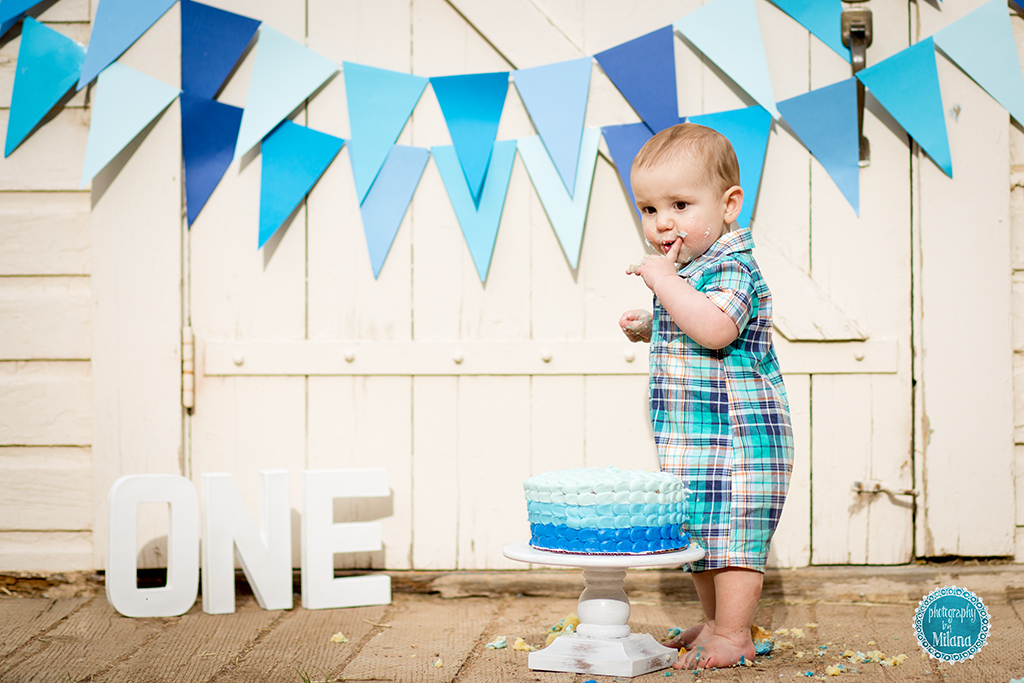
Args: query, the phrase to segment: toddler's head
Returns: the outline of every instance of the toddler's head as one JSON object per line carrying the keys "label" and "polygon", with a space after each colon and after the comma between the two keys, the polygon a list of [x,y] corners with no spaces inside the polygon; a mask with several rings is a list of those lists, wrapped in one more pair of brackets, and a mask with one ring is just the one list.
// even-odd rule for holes
{"label": "toddler's head", "polygon": [[634,158],[631,171],[631,182],[646,240],[658,253],[668,253],[678,238],[682,240],[679,263],[686,263],[700,256],[733,225],[742,207],[743,192],[739,185],[739,168],[734,150],[726,138],[712,129],[695,124],[685,123],[665,129],[651,138]]}

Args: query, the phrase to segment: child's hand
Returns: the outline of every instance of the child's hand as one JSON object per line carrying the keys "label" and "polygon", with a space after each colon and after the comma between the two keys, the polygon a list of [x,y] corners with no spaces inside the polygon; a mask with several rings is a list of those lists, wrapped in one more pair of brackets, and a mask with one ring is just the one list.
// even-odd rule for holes
{"label": "child's hand", "polygon": [[649,343],[651,339],[653,318],[651,313],[645,310],[636,309],[625,312],[621,317],[619,323],[621,328],[628,339],[632,342],[641,342]]}
{"label": "child's hand", "polygon": [[676,277],[680,252],[684,243],[681,238],[677,238],[667,253],[663,256],[649,255],[637,264],[630,266],[627,272],[641,276],[649,289],[653,292],[658,281],[665,277]]}

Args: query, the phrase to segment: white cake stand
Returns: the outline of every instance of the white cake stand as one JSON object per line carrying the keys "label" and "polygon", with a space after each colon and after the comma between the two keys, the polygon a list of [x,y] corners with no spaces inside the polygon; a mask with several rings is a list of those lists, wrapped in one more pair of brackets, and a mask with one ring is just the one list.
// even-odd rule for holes
{"label": "white cake stand", "polygon": [[704,557],[703,548],[692,545],[687,550],[643,555],[592,555],[557,553],[535,549],[525,542],[505,546],[503,554],[510,559],[535,564],[581,568],[585,587],[579,599],[577,613],[580,623],[575,633],[558,637],[550,646],[529,654],[529,669],[631,677],[670,667],[678,657],[678,651],[661,645],[649,634],[632,634],[628,624],[630,605],[623,587],[626,569],[632,567],[662,567],[694,562]]}

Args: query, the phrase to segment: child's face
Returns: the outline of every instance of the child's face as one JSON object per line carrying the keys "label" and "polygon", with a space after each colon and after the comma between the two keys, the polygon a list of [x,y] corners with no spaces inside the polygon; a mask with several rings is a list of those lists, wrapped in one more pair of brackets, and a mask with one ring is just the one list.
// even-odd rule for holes
{"label": "child's face", "polygon": [[634,169],[630,177],[637,208],[641,214],[644,235],[650,245],[661,255],[670,250],[678,237],[684,242],[679,252],[678,264],[686,264],[703,254],[727,231],[738,215],[742,204],[742,191],[737,185],[721,193],[709,179],[700,176],[697,166],[685,155],[644,169]]}

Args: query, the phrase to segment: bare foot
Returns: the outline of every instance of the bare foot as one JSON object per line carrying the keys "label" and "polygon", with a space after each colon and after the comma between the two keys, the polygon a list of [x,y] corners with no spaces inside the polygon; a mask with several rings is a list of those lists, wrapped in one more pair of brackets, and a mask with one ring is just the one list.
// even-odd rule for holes
{"label": "bare foot", "polygon": [[705,622],[691,627],[679,635],[673,637],[661,643],[664,647],[676,649],[684,647],[688,649],[694,645],[707,639],[713,634],[714,628],[712,623]]}
{"label": "bare foot", "polygon": [[685,669],[725,668],[739,665],[742,660],[753,660],[755,653],[754,646],[747,633],[745,641],[740,635],[734,640],[722,635],[714,634],[681,657],[673,664],[674,668]]}

